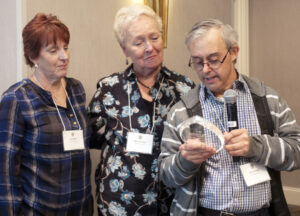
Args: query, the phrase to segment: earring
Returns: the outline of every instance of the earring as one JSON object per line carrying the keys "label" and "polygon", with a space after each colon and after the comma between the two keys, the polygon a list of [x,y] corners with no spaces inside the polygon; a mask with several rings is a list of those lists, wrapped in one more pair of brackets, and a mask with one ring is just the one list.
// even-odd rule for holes
{"label": "earring", "polygon": [[127,66],[129,63],[127,57],[126,60],[125,64],[126,63]]}
{"label": "earring", "polygon": [[36,64],[34,64],[35,69],[39,68],[38,67],[38,65]]}

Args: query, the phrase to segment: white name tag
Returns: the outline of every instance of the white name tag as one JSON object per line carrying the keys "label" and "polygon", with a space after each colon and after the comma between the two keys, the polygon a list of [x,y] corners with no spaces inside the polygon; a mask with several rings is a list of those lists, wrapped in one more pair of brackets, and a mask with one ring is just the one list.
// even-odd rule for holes
{"label": "white name tag", "polygon": [[147,154],[152,154],[153,146],[153,135],[151,134],[145,134],[132,132],[128,132],[128,137],[126,147],[126,151],[129,152],[133,152]]}
{"label": "white name tag", "polygon": [[81,150],[82,150],[85,148],[84,146],[83,131],[81,130],[70,130],[66,131],[63,131],[63,141],[64,151]]}
{"label": "white name tag", "polygon": [[237,121],[228,121],[227,125],[228,125],[229,128],[236,127],[237,127]]}
{"label": "white name tag", "polygon": [[271,179],[267,170],[263,165],[261,165],[253,163],[246,163],[248,164],[241,165],[240,168],[245,181],[248,187],[251,186],[264,182],[271,180]]}

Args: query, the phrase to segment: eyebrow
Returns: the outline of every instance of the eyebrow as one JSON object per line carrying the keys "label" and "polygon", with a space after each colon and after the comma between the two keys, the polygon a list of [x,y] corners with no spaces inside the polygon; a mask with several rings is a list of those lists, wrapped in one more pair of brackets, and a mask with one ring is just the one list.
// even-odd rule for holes
{"label": "eyebrow", "polygon": [[152,37],[150,36],[155,36],[161,34],[158,32],[152,32],[146,35],[142,34],[143,35],[138,35],[135,37],[131,37],[134,39],[132,40],[137,39],[143,39],[148,37],[148,36]]}
{"label": "eyebrow", "polygon": [[[219,57],[222,55],[218,52],[214,52],[216,53],[212,53],[207,56],[206,55],[206,59],[210,59],[209,58],[217,56]],[[191,56],[191,58],[198,59],[203,59],[203,57],[195,56]]]}

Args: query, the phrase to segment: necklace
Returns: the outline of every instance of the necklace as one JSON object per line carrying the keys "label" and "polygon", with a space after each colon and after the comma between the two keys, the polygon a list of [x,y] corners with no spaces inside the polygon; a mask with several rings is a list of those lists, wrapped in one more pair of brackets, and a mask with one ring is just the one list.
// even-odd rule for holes
{"label": "necklace", "polygon": [[151,87],[148,86],[143,83],[138,79],[137,80],[138,84],[139,83],[144,87],[150,90],[152,90],[153,86]]}
{"label": "necklace", "polygon": [[[41,83],[37,78],[35,74],[33,74],[33,78],[43,90],[48,91],[50,91],[51,95],[53,98],[54,104],[55,102],[55,101],[61,105],[63,103],[59,103],[59,100],[54,93],[49,90],[46,90]],[[61,85],[61,86],[63,89],[65,93],[67,98],[68,98],[67,92],[66,91],[63,85],[62,81],[62,79],[60,83]]]}

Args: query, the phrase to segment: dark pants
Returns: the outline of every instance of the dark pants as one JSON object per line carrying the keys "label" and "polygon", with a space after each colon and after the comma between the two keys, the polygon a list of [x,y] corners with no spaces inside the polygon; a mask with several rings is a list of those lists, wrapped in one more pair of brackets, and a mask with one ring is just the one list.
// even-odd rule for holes
{"label": "dark pants", "polygon": [[[243,213],[233,214],[231,215],[234,216],[272,216],[269,213],[269,212],[268,208],[263,208],[265,209],[262,209],[258,211],[256,211],[252,213]],[[198,216],[222,216],[221,212],[219,211],[215,211],[215,212],[211,214],[207,213],[200,213],[198,208]],[[231,214],[227,214],[223,213],[223,216],[230,216]]]}

